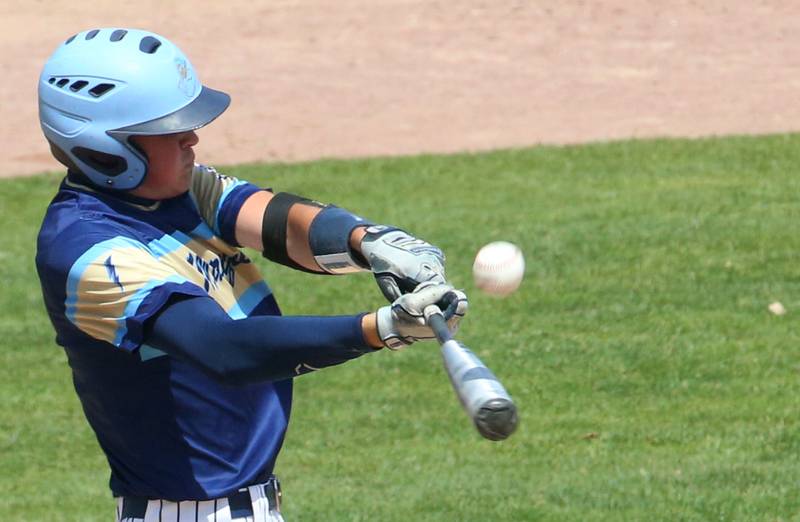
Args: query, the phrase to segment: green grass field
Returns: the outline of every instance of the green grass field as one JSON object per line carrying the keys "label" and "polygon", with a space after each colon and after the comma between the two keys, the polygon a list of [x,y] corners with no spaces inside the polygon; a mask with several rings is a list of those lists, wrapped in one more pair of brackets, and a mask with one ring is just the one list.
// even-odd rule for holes
{"label": "green grass field", "polygon": [[[519,405],[522,426],[503,444],[482,440],[460,409],[441,366],[437,346],[429,342],[399,353],[384,352],[298,379],[293,419],[277,470],[285,487],[285,515],[289,521],[666,520],[800,520],[800,407],[800,337],[796,325],[800,304],[797,222],[800,217],[800,135],[714,139],[638,141],[570,147],[542,147],[484,154],[318,162],[298,165],[245,165],[220,170],[257,183],[333,202],[378,221],[399,225],[441,246],[448,256],[448,277],[470,295],[470,312],[459,335],[499,375]],[[0,250],[0,371],[0,520],[112,520],[107,466],[72,389],[68,367],[43,310],[33,259],[37,229],[60,175],[0,181],[0,217],[5,235]],[[369,275],[334,278],[310,276],[259,261],[286,314],[332,314],[373,309],[384,303]],[[521,290],[504,301],[482,295],[473,286],[470,270],[473,257],[480,245],[500,238],[518,243],[526,254],[527,273]],[[777,299],[789,309],[786,316],[770,315],[766,306]]]}

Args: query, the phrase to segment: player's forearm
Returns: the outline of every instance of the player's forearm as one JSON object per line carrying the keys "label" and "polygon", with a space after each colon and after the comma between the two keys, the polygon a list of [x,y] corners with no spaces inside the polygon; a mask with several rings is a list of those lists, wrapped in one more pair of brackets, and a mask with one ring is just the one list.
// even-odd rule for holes
{"label": "player's forearm", "polygon": [[349,240],[349,244],[352,251],[359,256],[363,258],[363,254],[361,250],[361,244],[363,239],[366,234],[367,226],[361,226],[354,228],[350,234]]}
{"label": "player's forearm", "polygon": [[171,304],[163,310],[152,324],[145,342],[171,355],[190,361],[220,381],[234,383],[281,380],[317,369],[342,363],[372,351],[375,342],[369,315],[328,317],[262,316],[233,320],[210,298],[191,298]]}
{"label": "player's forearm", "polygon": [[[364,261],[359,258],[361,241],[367,223],[346,211],[333,207],[322,207],[315,203],[307,200],[295,202],[284,212],[276,211],[269,204],[281,207],[281,202],[276,203],[276,195],[265,190],[251,195],[241,207],[236,222],[236,240],[240,244],[262,252],[271,259],[276,260],[274,254],[276,250],[284,250],[288,260],[277,259],[278,262],[313,272],[324,273],[338,273],[336,268],[320,265],[319,256],[331,253],[330,250],[320,252],[321,248],[331,248],[339,243],[337,254],[345,254],[348,249],[357,259],[350,264],[361,265]],[[274,224],[276,219],[280,221],[281,216],[286,223],[280,222],[280,233],[275,233]],[[273,230],[265,232],[265,223],[273,223]]]}

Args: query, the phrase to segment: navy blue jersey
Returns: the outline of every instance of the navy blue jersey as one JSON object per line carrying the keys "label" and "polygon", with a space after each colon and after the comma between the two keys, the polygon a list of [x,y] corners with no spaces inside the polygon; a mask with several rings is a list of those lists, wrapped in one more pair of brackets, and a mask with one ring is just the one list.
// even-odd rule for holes
{"label": "navy blue jersey", "polygon": [[209,167],[195,166],[191,190],[182,196],[157,202],[118,197],[93,190],[67,177],[49,207],[39,235],[36,261],[47,311],[56,331],[56,342],[65,348],[79,400],[111,467],[110,485],[114,494],[178,500],[201,500],[225,496],[271,471],[283,441],[291,406],[292,380],[236,386],[222,385],[189,364],[144,344],[143,327],[174,295],[211,296],[234,320],[253,315],[280,315],[273,294],[251,261],[237,248],[234,231],[236,216],[244,201],[259,188],[217,173]]}

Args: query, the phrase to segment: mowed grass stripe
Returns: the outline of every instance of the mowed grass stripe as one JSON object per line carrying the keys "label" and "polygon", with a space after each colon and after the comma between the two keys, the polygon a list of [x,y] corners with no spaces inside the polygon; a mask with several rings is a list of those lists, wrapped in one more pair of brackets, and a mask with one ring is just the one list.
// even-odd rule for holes
{"label": "mowed grass stripe", "polygon": [[[800,149],[800,135],[692,140],[635,141],[568,147],[542,147],[489,153],[229,167],[219,170],[267,186],[332,202],[380,222],[396,224],[441,246],[447,254],[449,279],[469,292],[472,307],[459,335],[500,376],[518,403],[522,419],[519,431],[504,444],[481,440],[461,410],[442,370],[436,344],[420,345],[400,353],[382,353],[298,379],[292,423],[277,470],[285,485],[285,512],[288,520],[775,520],[796,518],[800,505],[794,493],[800,479],[797,397],[800,362],[795,318],[800,307],[800,266],[796,263]],[[0,181],[0,211],[6,239],[1,247],[0,384],[0,520],[107,520],[113,512],[104,461],[72,390],[69,371],[42,308],[33,261],[36,231],[59,175]],[[257,260],[287,314],[334,314],[373,309],[384,303],[369,275],[329,278],[297,273]],[[471,281],[472,258],[483,243],[502,239],[519,243],[527,257],[526,278],[519,292],[501,301],[478,293]],[[789,314],[775,317],[765,307],[779,299]]]}

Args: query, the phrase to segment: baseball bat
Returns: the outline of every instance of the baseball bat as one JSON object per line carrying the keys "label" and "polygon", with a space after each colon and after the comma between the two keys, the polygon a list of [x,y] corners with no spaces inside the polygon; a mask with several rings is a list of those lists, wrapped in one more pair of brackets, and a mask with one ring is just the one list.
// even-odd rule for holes
{"label": "baseball bat", "polygon": [[471,350],[451,336],[442,312],[436,305],[430,305],[424,311],[426,320],[440,343],[444,366],[455,392],[466,412],[475,425],[478,431],[484,438],[495,441],[504,440],[514,432],[518,424],[517,407],[499,380]]}

